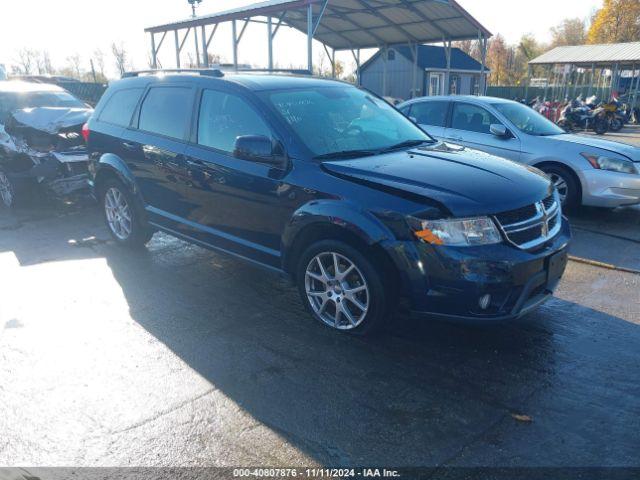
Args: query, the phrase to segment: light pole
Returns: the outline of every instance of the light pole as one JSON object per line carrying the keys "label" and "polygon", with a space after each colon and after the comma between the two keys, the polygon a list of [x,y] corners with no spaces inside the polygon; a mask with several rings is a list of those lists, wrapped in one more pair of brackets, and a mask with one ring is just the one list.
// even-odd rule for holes
{"label": "light pole", "polygon": [[188,0],[188,2],[191,6],[192,10],[192,15],[195,19],[196,15],[196,7],[203,1],[201,0]]}

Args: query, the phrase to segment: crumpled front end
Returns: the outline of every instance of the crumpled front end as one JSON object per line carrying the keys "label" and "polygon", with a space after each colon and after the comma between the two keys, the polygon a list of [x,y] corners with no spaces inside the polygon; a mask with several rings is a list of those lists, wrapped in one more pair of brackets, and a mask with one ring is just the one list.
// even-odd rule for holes
{"label": "crumpled front end", "polygon": [[5,125],[0,125],[0,165],[14,184],[19,186],[34,182],[56,196],[64,196],[88,188],[88,153],[81,133],[82,125],[89,119],[92,109],[48,108],[31,108],[16,111],[12,113]]}

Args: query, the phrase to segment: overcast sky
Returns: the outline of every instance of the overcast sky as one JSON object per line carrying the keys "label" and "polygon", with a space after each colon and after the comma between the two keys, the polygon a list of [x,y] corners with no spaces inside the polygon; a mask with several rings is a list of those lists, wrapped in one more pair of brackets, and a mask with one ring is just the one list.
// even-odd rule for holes
{"label": "overcast sky", "polygon": [[[16,58],[16,51],[23,47],[48,50],[55,67],[63,66],[68,56],[79,53],[88,70],[88,63],[93,51],[98,47],[105,52],[108,74],[113,75],[115,71],[110,51],[112,41],[123,42],[130,53],[134,65],[138,68],[146,67],[150,41],[143,31],[145,27],[188,17],[191,10],[186,0],[69,0],[62,1],[42,0],[14,1],[3,0],[0,19],[0,62],[10,66]],[[500,33],[510,42],[515,42],[525,33],[530,32],[543,42],[549,40],[549,29],[566,17],[588,18],[594,9],[602,5],[602,0],[538,0],[534,2],[522,0],[458,0],[460,4],[495,34]],[[303,37],[298,33],[284,31],[275,38],[276,62],[284,67],[305,65],[305,50]],[[239,60],[244,63],[266,66],[266,50],[263,25],[251,25],[242,40],[239,52]],[[215,12],[255,3],[255,0],[204,0],[199,9],[200,14]],[[230,32],[221,27],[214,41],[213,51],[231,60]],[[165,67],[174,66],[173,43],[166,41],[160,56]],[[350,64],[351,60],[346,54],[341,58]],[[193,41],[186,43],[193,49]]]}

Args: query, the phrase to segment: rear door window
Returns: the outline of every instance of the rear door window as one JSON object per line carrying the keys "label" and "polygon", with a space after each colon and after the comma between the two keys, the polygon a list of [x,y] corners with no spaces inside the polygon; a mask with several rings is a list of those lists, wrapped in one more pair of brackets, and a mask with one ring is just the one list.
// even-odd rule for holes
{"label": "rear door window", "polygon": [[422,102],[413,104],[411,110],[411,116],[416,119],[418,124],[441,127],[445,127],[449,103],[445,101],[433,101],[431,102]]}
{"label": "rear door window", "polygon": [[165,87],[154,87],[150,89],[143,102],[140,112],[139,129],[148,132],[153,133],[180,140],[184,139],[191,119],[193,91],[190,87],[178,87],[169,86]]}
{"label": "rear door window", "polygon": [[107,102],[100,115],[99,120],[103,122],[125,127],[129,125],[143,90],[142,88],[137,88],[133,89],[127,89],[118,91],[113,94]]}
{"label": "rear door window", "polygon": [[272,137],[271,131],[260,115],[243,99],[236,95],[214,90],[204,90],[201,101],[198,125],[198,144],[228,153],[233,152],[236,140],[239,136],[252,135]]}
{"label": "rear door window", "polygon": [[490,134],[490,124],[502,124],[498,119],[484,108],[474,105],[463,103],[455,103],[454,105],[451,128],[460,130],[486,134]]}

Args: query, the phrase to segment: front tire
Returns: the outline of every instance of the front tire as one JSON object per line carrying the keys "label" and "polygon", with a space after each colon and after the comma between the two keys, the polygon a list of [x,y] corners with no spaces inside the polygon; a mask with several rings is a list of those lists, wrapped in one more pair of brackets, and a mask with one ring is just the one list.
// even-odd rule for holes
{"label": "front tire", "polygon": [[311,245],[300,257],[296,271],[296,282],[302,301],[311,315],[327,327],[346,333],[365,335],[379,331],[392,314],[395,303],[391,297],[391,288],[384,288],[384,276],[382,268],[348,244],[340,241],[326,240]]}
{"label": "front tire", "polygon": [[596,118],[594,122],[594,129],[595,133],[599,135],[603,135],[606,134],[609,129],[609,124],[606,119],[602,118]]}
{"label": "front tire", "polygon": [[560,197],[563,208],[570,209],[580,205],[580,198],[579,194],[580,190],[577,182],[572,174],[567,168],[556,165],[549,165],[547,166],[543,166],[542,170],[549,176]]}
{"label": "front tire", "polygon": [[137,207],[135,200],[130,191],[122,182],[113,179],[105,182],[101,190],[101,195],[103,210],[107,227],[111,235],[116,242],[121,245],[132,248],[140,248],[147,244],[153,235],[153,231],[149,226],[142,218]]}

